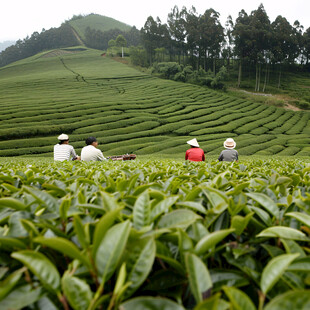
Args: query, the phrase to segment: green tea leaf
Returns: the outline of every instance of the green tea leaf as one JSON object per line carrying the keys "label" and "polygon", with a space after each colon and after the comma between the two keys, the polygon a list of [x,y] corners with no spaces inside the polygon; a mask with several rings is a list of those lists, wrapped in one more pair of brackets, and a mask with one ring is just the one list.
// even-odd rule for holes
{"label": "green tea leaf", "polygon": [[185,256],[185,263],[191,289],[192,292],[195,298],[197,303],[201,302],[204,299],[203,296],[208,290],[212,288],[212,281],[208,270],[205,264],[201,260],[201,259],[194,254],[188,253]]}
{"label": "green tea leaf", "polygon": [[0,302],[0,309],[6,310],[17,309],[25,309],[25,307],[30,306],[32,305],[42,297],[44,292],[43,293],[42,287],[35,288],[35,290],[30,284],[15,288],[14,290],[1,301]]}
{"label": "green tea leaf", "polygon": [[89,245],[89,241],[86,235],[84,228],[84,226],[79,216],[75,214],[73,223],[74,229],[78,238],[79,242],[83,249],[87,249]]}
{"label": "green tea leaf", "polygon": [[94,258],[96,255],[97,250],[101,242],[109,228],[114,224],[114,222],[119,215],[122,208],[118,208],[108,212],[103,216],[101,218],[97,224],[96,225],[93,238],[93,245],[92,254]]}
{"label": "green tea leaf", "polygon": [[20,240],[16,238],[6,237],[1,237],[0,235],[0,248],[5,247],[7,247],[13,249],[26,249],[27,247],[25,243]]}
{"label": "green tea leaf", "polygon": [[89,261],[87,257],[82,254],[75,244],[68,240],[64,238],[58,237],[52,237],[48,238],[42,237],[35,237],[34,242],[42,244],[60,252],[68,256],[73,259],[77,259],[84,264],[89,268],[91,268],[90,262]]}
{"label": "green tea leaf", "polygon": [[151,213],[150,217],[151,221],[149,222],[152,222],[159,216],[164,213],[168,212],[171,206],[176,203],[176,202],[179,198],[179,196],[171,196],[173,197],[168,197],[162,200],[154,206],[154,207],[151,211]]}
{"label": "green tea leaf", "polygon": [[203,207],[201,203],[190,201],[182,201],[184,202],[179,202],[178,201],[177,206],[185,207],[193,210],[197,212],[199,212],[203,214],[206,214],[207,212],[205,208],[206,207]]}
{"label": "green tea leaf", "polygon": [[185,308],[180,305],[169,299],[156,297],[149,297],[145,296],[147,297],[140,297],[129,300],[124,303],[120,304],[120,309],[125,310],[153,310],[157,309],[164,310],[185,310]]}
{"label": "green tea leaf", "polygon": [[261,289],[264,294],[267,294],[272,288],[280,278],[285,271],[292,262],[295,259],[299,256],[298,252],[297,254],[286,254],[280,255],[271,259],[268,263],[264,269],[262,273],[260,284]]}
{"label": "green tea leaf", "polygon": [[228,297],[232,305],[234,310],[245,310],[243,309],[250,310],[256,310],[255,306],[249,297],[242,291],[234,287],[224,286],[223,289],[225,293]]}
{"label": "green tea leaf", "polygon": [[144,191],[143,193],[138,196],[134,205],[133,212],[133,226],[138,230],[139,230],[146,226],[150,224],[150,219],[151,207],[149,199],[148,191]]}
{"label": "green tea leaf", "polygon": [[8,208],[20,211],[26,210],[27,209],[27,205],[26,205],[22,202],[21,201],[11,197],[8,197],[4,198],[0,198],[0,208]]}
{"label": "green tea leaf", "polygon": [[241,235],[244,230],[247,226],[250,220],[254,214],[254,212],[248,214],[244,217],[240,216],[241,215],[236,215],[232,217],[231,222],[231,228],[234,228],[237,235]]}
{"label": "green tea leaf", "polygon": [[271,213],[271,214],[277,218],[279,218],[279,209],[276,203],[268,196],[262,193],[247,193],[246,195],[260,204],[266,210]]}
{"label": "green tea leaf", "polygon": [[62,288],[66,297],[70,304],[72,308],[77,310],[82,309],[87,309],[92,299],[92,295],[93,295],[89,286],[86,282],[78,278],[73,276],[69,276],[65,274],[62,279],[61,284],[62,282]]}
{"label": "green tea leaf", "polygon": [[153,238],[149,238],[141,244],[140,242],[136,244],[131,245],[128,254],[126,258],[127,266],[128,273],[127,280],[132,283],[125,291],[124,296],[126,299],[132,295],[141,285],[144,282],[152,268],[155,257],[156,249],[155,243]]}
{"label": "green tea leaf", "polygon": [[310,237],[309,239],[305,234],[298,230],[293,228],[282,226],[273,226],[275,227],[270,227],[260,232],[257,236],[258,237],[278,237],[288,239],[303,241],[310,241]]}
{"label": "green tea leaf", "polygon": [[268,303],[264,309],[265,310],[278,310],[291,309],[306,310],[310,309],[310,297],[309,299],[310,290],[296,290],[294,291],[289,291],[274,298]]}
{"label": "green tea leaf", "polygon": [[115,225],[108,230],[100,244],[96,253],[95,260],[96,265],[103,282],[107,281],[113,274],[117,266],[124,251],[126,245],[130,230],[130,221],[126,221]]}
{"label": "green tea leaf", "polygon": [[171,227],[178,228],[176,227],[185,229],[197,220],[201,218],[201,217],[192,211],[185,209],[178,209],[180,210],[175,210],[161,217],[158,223],[158,228],[173,228]]}
{"label": "green tea leaf", "polygon": [[197,255],[201,255],[205,254],[208,250],[212,248],[218,243],[231,233],[235,231],[234,227],[230,229],[228,229],[216,231],[207,235],[200,240],[196,245],[195,248],[195,252]]}
{"label": "green tea leaf", "polygon": [[310,227],[310,215],[305,213],[297,212],[289,212],[291,213],[286,213],[285,216],[289,216],[294,218],[301,222],[309,227]]}
{"label": "green tea leaf", "polygon": [[34,273],[38,278],[43,285],[48,289],[53,292],[59,290],[60,284],[60,276],[58,271],[54,264],[45,256],[42,253],[29,250],[25,250],[23,251],[15,252],[11,254],[12,257],[20,261]]}
{"label": "green tea leaf", "polygon": [[20,269],[19,269],[12,273],[4,280],[0,282],[0,301],[3,300],[4,297],[9,294],[9,293],[14,287],[18,282],[25,271],[25,267]]}

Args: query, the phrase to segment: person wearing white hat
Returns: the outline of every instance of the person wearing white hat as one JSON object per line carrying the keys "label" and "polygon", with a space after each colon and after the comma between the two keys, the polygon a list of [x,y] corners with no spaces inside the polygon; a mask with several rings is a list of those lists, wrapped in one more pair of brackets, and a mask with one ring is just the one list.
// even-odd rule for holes
{"label": "person wearing white hat", "polygon": [[205,156],[204,152],[199,146],[198,142],[196,138],[195,138],[188,141],[187,142],[191,147],[191,148],[187,150],[185,156],[185,160],[194,161],[205,161]]}
{"label": "person wearing white hat", "polygon": [[227,138],[223,143],[225,150],[222,151],[218,159],[220,161],[227,161],[231,162],[234,161],[238,161],[238,152],[234,149],[236,146],[236,142],[231,138]]}
{"label": "person wearing white hat", "polygon": [[57,161],[63,161],[72,159],[73,160],[79,160],[80,158],[76,153],[73,147],[74,146],[69,145],[69,139],[68,135],[64,134],[62,134],[58,136],[59,143],[55,145],[54,146],[54,160]]}

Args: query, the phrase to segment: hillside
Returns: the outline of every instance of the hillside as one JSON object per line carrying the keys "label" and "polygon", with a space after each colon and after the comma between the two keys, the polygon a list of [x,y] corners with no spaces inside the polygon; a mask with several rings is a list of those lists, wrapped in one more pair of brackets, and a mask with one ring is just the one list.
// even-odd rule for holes
{"label": "hillside", "polygon": [[76,47],[52,52],[42,53],[0,69],[0,105],[2,112],[0,119],[0,156],[14,156],[30,154],[38,154],[50,156],[58,134],[64,132],[70,135],[70,141],[79,153],[84,144],[84,139],[90,135],[97,136],[99,143],[99,147],[106,156],[126,153],[168,155],[183,154],[187,148],[186,141],[196,137],[207,154],[218,155],[225,137],[234,137],[240,155],[260,154],[269,155],[309,155],[310,145],[310,113],[302,111],[288,111],[284,109],[238,98],[197,86],[156,78],[137,71],[130,67],[102,56],[100,51]]}
{"label": "hillside", "polygon": [[85,39],[85,31],[87,27],[88,27],[92,29],[103,31],[102,32],[117,28],[118,29],[122,31],[129,31],[131,28],[131,26],[121,22],[109,17],[96,14],[89,14],[91,15],[84,16],[81,18],[70,20],[69,23],[77,33],[82,39]]}

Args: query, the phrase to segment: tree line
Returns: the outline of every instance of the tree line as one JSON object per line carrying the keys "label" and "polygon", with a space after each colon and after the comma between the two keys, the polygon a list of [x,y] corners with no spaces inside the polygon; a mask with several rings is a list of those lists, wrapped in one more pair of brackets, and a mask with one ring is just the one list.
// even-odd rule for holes
{"label": "tree line", "polygon": [[[159,18],[155,19],[150,15],[141,30],[141,40],[146,52],[144,61],[149,65],[164,59],[177,62],[184,65],[190,65],[197,70],[202,67],[205,71],[210,70],[215,74],[223,65],[229,68],[231,62],[238,63],[238,86],[240,86],[245,66],[254,68],[256,79],[255,91],[259,91],[262,76],[264,72],[263,92],[268,80],[271,68],[276,69],[278,73],[278,81],[279,87],[281,82],[281,73],[284,66],[297,66],[305,70],[310,70],[310,27],[305,32],[303,26],[296,20],[292,26],[285,17],[279,16],[271,22],[262,4],[248,15],[244,10],[240,11],[235,21],[229,16],[224,28],[219,21],[220,14],[211,8],[206,10],[203,14],[199,14],[193,6],[189,10],[185,7],[179,9],[176,5],[168,15],[167,23],[162,23]],[[136,51],[141,53],[141,49]]]}
{"label": "tree line", "polygon": [[[264,91],[271,72],[277,72],[279,88],[281,83],[281,74],[285,70],[297,67],[302,70],[310,70],[310,28],[306,29],[296,20],[292,26],[285,17],[279,16],[271,22],[262,4],[248,15],[242,8],[235,21],[229,16],[224,28],[219,21],[220,13],[211,8],[206,10],[203,14],[199,14],[194,7],[180,9],[176,5],[167,16],[167,23],[162,23],[160,19],[149,16],[140,31],[133,26],[130,31],[122,31],[118,29],[103,31],[87,28],[84,35],[84,42],[87,47],[103,50],[108,49],[109,43],[121,35],[130,47],[130,55],[133,63],[139,65],[147,67],[160,62],[176,62],[185,67],[191,66],[195,71],[203,70],[212,72],[214,77],[223,65],[229,71],[232,66],[237,67],[238,87],[241,83],[242,75],[246,72],[255,72],[255,90],[259,92],[261,83],[263,84],[262,91]],[[44,50],[74,46],[79,43],[69,23],[65,22],[58,28],[53,28],[47,31],[43,29],[41,33],[35,32],[24,40],[18,40],[15,45],[9,47],[0,54],[0,66],[4,66],[10,63],[33,55]]]}
{"label": "tree line", "polygon": [[0,53],[0,67],[4,66],[11,63],[34,55],[45,50],[68,47],[78,45],[78,41],[71,28],[69,24],[65,23],[58,28],[52,28],[48,30],[43,29],[41,33],[35,32],[29,37],[27,36],[24,40],[19,40],[13,45],[8,47]]}

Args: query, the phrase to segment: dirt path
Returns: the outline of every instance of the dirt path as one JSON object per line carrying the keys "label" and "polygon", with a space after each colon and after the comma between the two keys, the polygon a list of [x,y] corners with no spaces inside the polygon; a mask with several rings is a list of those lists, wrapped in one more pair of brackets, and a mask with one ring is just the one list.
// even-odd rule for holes
{"label": "dirt path", "polygon": [[279,100],[283,101],[284,106],[282,107],[288,110],[297,111],[302,111],[302,109],[298,108],[299,107],[293,105],[289,103],[289,99],[286,97],[281,95],[277,95],[262,93],[251,92],[244,90],[239,90],[234,88],[233,90],[235,91],[239,91],[250,95],[257,96],[261,96],[274,98]]}

